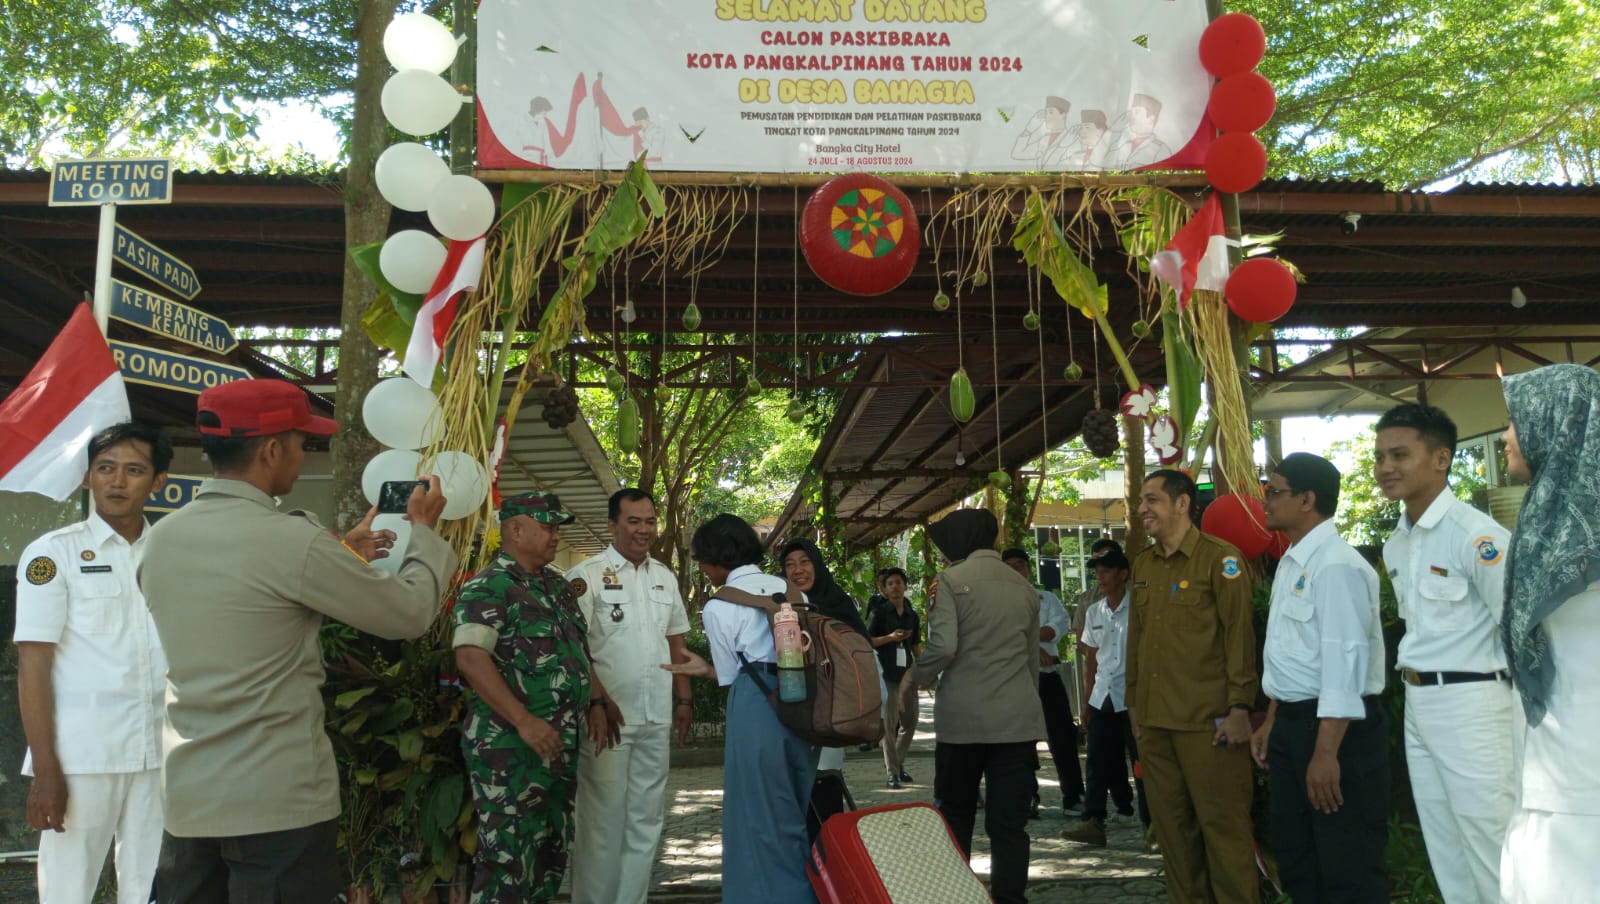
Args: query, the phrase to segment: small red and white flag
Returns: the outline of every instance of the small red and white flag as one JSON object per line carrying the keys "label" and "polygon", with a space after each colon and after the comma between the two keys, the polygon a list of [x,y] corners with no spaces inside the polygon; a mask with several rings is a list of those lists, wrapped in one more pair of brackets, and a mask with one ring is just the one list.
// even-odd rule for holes
{"label": "small red and white flag", "polygon": [[470,241],[451,240],[445,261],[417,314],[402,366],[404,371],[422,386],[431,390],[433,377],[442,356],[444,344],[455,321],[460,293],[476,289],[482,271],[486,239],[481,237]]}
{"label": "small red and white flag", "polygon": [[101,430],[131,418],[123,377],[88,304],[80,303],[64,328],[22,382],[0,404],[0,490],[38,493],[62,502],[81,486],[88,468],[87,451],[90,440]]}
{"label": "small red and white flag", "polygon": [[1193,289],[1222,292],[1229,274],[1228,251],[1230,242],[1227,238],[1218,193],[1212,193],[1203,205],[1150,262],[1150,272],[1178,293],[1180,308],[1188,305]]}

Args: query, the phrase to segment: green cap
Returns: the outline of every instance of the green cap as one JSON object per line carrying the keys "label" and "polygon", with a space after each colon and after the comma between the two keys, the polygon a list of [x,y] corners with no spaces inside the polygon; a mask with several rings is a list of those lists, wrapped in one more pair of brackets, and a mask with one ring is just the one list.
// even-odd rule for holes
{"label": "green cap", "polygon": [[561,508],[560,500],[555,494],[541,491],[534,491],[504,498],[499,509],[500,518],[504,520],[519,515],[526,515],[539,522],[558,525],[571,523],[575,520],[575,516]]}

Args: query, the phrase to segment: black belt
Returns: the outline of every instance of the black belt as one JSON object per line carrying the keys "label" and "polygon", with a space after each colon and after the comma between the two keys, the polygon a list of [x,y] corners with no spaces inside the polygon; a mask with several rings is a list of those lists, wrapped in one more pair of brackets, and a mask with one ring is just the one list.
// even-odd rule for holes
{"label": "black belt", "polygon": [[1466,672],[1452,671],[1420,672],[1410,669],[1402,669],[1401,673],[1405,683],[1416,686],[1444,685],[1488,681],[1510,681],[1510,676],[1507,670],[1499,670],[1491,672]]}
{"label": "black belt", "polygon": [[751,668],[757,669],[771,675],[778,675],[778,664],[762,661],[757,662],[750,662],[746,665]]}
{"label": "black belt", "polygon": [[[1317,712],[1319,703],[1319,699],[1311,699],[1303,701],[1277,702],[1276,717],[1292,720],[1313,720],[1318,718]],[[1380,699],[1378,695],[1368,695],[1361,698],[1369,714],[1377,707]]]}

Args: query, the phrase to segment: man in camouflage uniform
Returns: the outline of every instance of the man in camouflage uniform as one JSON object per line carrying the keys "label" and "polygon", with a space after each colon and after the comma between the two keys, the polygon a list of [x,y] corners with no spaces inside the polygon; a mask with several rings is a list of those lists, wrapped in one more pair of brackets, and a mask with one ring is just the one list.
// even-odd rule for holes
{"label": "man in camouflage uniform", "polygon": [[559,526],[574,521],[553,493],[533,492],[505,499],[499,511],[503,546],[497,558],[463,585],[456,603],[455,653],[458,670],[474,692],[463,726],[463,746],[479,825],[471,901],[480,904],[552,900],[563,882],[571,839],[580,732],[585,720],[599,750],[608,747],[621,727],[620,715],[592,674],[586,627],[572,586],[557,572],[548,568],[559,545]]}

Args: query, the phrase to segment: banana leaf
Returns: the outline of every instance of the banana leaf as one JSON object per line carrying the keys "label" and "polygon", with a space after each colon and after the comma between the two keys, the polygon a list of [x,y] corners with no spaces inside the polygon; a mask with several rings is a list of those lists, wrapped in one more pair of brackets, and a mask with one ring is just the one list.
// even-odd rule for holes
{"label": "banana leaf", "polygon": [[1170,304],[1164,306],[1162,314],[1163,333],[1162,341],[1166,364],[1169,404],[1178,427],[1177,436],[1180,442],[1186,443],[1200,405],[1203,368],[1194,351],[1181,330],[1180,318],[1175,307]]}
{"label": "banana leaf", "polygon": [[1030,266],[1036,267],[1050,279],[1057,293],[1065,302],[1091,318],[1103,317],[1108,308],[1107,287],[1099,282],[1092,268],[1084,263],[1072,249],[1040,193],[1034,190],[1028,198],[1013,235],[1013,247],[1022,253]]}

